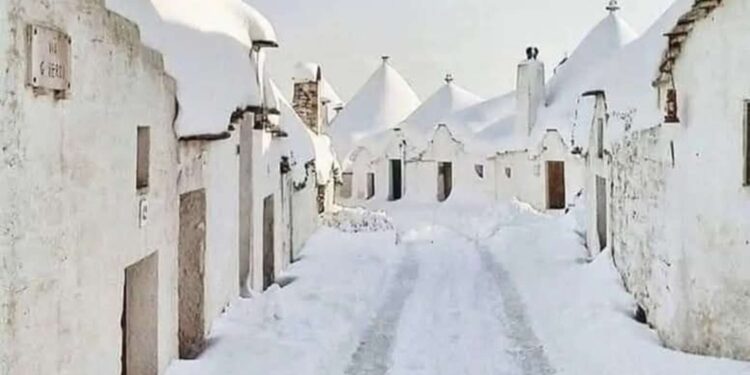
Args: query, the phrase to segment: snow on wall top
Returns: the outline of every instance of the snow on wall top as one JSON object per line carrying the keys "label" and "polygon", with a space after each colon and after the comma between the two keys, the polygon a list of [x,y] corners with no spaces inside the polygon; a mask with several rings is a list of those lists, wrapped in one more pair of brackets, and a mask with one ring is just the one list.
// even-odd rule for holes
{"label": "snow on wall top", "polygon": [[322,79],[321,67],[317,64],[308,62],[306,63],[301,62],[295,65],[294,72],[293,80],[295,83],[316,82]]}
{"label": "snow on wall top", "polygon": [[[404,121],[402,127],[426,134],[431,134],[437,125],[448,121],[450,117],[458,112],[478,104],[482,102],[482,99],[476,95],[462,88],[454,83],[451,76],[446,79],[446,83],[431,96]],[[463,122],[458,121],[449,125],[463,125]]]}
{"label": "snow on wall top", "polygon": [[398,125],[403,120],[420,105],[420,101],[415,92],[399,73],[385,60],[380,68],[376,71],[334,120],[329,130],[333,144],[338,155],[345,157],[351,152],[358,141],[368,136]]}
{"label": "snow on wall top", "polygon": [[[254,64],[249,56],[252,45],[276,45],[276,35],[269,21],[254,9],[240,0],[106,0],[107,6],[138,24],[144,44],[161,52],[164,58],[166,71],[175,78],[180,109],[175,126],[177,135],[182,138],[191,136],[218,135],[226,132],[233,112],[238,108],[260,105],[260,87]],[[256,64],[262,65],[264,57],[260,56]]]}

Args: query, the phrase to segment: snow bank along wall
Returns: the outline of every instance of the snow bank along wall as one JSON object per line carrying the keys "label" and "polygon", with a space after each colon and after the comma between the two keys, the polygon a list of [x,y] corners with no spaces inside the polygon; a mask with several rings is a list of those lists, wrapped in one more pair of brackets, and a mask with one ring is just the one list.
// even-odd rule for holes
{"label": "snow bank along wall", "polygon": [[705,13],[695,11],[684,19],[691,26],[688,34],[679,36],[682,47],[677,50],[675,66],[670,70],[675,86],[661,85],[662,94],[668,88],[676,89],[679,121],[628,136],[614,152],[613,165],[612,215],[615,259],[626,283],[648,314],[649,320],[668,346],[691,352],[750,360],[750,326],[746,323],[750,312],[747,297],[750,293],[750,259],[747,255],[750,238],[750,191],[747,186],[748,125],[750,89],[750,76],[746,68],[750,62],[750,51],[743,47],[750,32],[750,4],[746,1],[697,1],[693,7],[710,9]]}
{"label": "snow bank along wall", "polygon": [[[106,10],[99,0],[57,0],[53,2],[0,1],[0,69],[5,72],[0,91],[0,182],[0,340],[0,374],[120,374],[122,340],[121,325],[126,325],[129,373],[160,373],[177,353],[177,289],[176,254],[178,238],[177,147],[172,126],[175,115],[175,83],[164,73],[160,55],[141,45],[136,25]],[[27,85],[28,54],[27,41],[36,26],[59,30],[70,37],[70,88],[57,94],[44,90],[35,90]],[[139,143],[149,151],[148,174],[136,181],[137,150]],[[143,143],[138,141],[139,127],[149,128],[141,131]]]}

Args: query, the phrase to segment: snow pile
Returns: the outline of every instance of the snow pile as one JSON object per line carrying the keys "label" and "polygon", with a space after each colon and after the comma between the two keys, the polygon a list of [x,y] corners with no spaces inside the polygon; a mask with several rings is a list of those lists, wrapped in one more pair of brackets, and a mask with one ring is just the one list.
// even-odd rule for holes
{"label": "snow pile", "polygon": [[358,142],[368,136],[396,126],[410,114],[420,105],[420,101],[414,91],[398,72],[386,61],[381,66],[369,79],[331,124],[329,131],[336,151],[340,157],[345,158],[353,151]]}
{"label": "snow pile", "polygon": [[262,72],[263,56],[254,62],[249,57],[253,43],[260,45],[274,45],[276,41],[275,33],[268,20],[254,9],[240,0],[106,0],[107,7],[138,23],[144,44],[161,52],[164,57],[166,71],[176,79],[180,109],[175,130],[180,137],[223,134],[227,131],[231,115],[237,108],[260,105],[261,80],[257,76],[255,66],[260,66]]}
{"label": "snow pile", "polygon": [[[743,374],[750,370],[748,364],[734,361],[696,356],[666,349],[661,344],[655,332],[644,325],[637,323],[633,316],[636,309],[634,300],[627,292],[616,269],[610,252],[604,252],[589,264],[575,211],[573,215],[550,217],[520,215],[516,221],[500,227],[487,243],[498,263],[506,270],[523,297],[533,328],[545,349],[558,374],[606,374],[619,375],[642,374],[646,375],[675,374]],[[479,221],[489,220],[480,216]]]}
{"label": "snow pile", "polygon": [[328,227],[335,228],[341,231],[353,233],[370,232],[378,232],[393,231],[395,227],[388,216],[383,211],[377,212],[372,211],[362,208],[351,208],[339,207],[338,209],[323,215],[322,220],[322,224]]}
{"label": "snow pile", "polygon": [[281,289],[275,286],[251,299],[235,301],[224,316],[213,323],[208,348],[197,360],[174,362],[167,372],[168,375],[207,375],[211,374],[232,375],[263,374],[286,375],[320,375],[343,374],[358,341],[384,297],[383,285],[388,284],[401,253],[395,246],[395,235],[391,232],[349,234],[325,228],[314,235],[308,242],[301,260],[293,265],[282,277],[292,282]]}

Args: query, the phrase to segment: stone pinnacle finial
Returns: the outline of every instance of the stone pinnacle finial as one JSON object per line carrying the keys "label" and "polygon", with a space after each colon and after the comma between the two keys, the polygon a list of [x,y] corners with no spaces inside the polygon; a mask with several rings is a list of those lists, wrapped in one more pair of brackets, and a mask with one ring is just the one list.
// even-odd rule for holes
{"label": "stone pinnacle finial", "polygon": [[384,56],[381,56],[381,58],[383,62],[384,63],[388,63],[390,59],[390,56],[386,55],[382,55]]}
{"label": "stone pinnacle finial", "polygon": [[610,12],[610,13],[614,13],[621,9],[618,0],[609,0],[609,2],[606,8],[604,8]]}
{"label": "stone pinnacle finial", "polygon": [[446,83],[452,83],[454,80],[454,76],[450,73],[446,75],[445,80]]}

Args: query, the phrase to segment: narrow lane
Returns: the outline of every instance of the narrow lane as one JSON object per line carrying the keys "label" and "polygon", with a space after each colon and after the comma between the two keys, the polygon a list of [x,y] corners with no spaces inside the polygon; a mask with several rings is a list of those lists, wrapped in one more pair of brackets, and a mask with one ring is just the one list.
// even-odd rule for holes
{"label": "narrow lane", "polygon": [[364,337],[347,371],[346,375],[440,375],[475,374],[546,375],[554,373],[545,354],[528,321],[522,300],[505,271],[479,243],[447,227],[411,228],[412,236],[405,243],[407,254],[386,301]]}

